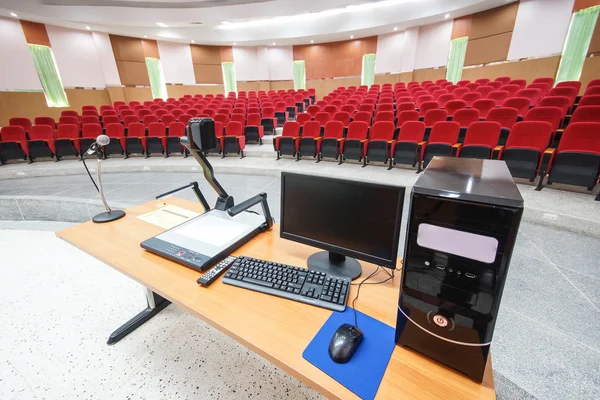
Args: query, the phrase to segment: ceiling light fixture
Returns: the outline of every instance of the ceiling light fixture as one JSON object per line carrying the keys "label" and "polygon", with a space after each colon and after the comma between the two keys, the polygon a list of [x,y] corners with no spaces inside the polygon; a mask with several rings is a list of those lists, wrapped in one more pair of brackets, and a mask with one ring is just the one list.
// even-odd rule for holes
{"label": "ceiling light fixture", "polygon": [[397,31],[398,29],[398,27],[394,27],[394,31]]}
{"label": "ceiling light fixture", "polygon": [[149,36],[145,35],[142,37],[146,38]]}
{"label": "ceiling light fixture", "polygon": [[352,35],[351,34],[350,39],[353,39],[354,37],[354,35]]}
{"label": "ceiling light fixture", "polygon": [[92,29],[88,26],[84,27],[87,29],[85,30],[90,30]]}
{"label": "ceiling light fixture", "polygon": [[18,15],[16,13],[12,12],[9,14],[13,17],[18,17]]}
{"label": "ceiling light fixture", "polygon": [[314,40],[311,40],[311,43],[314,43]]}
{"label": "ceiling light fixture", "polygon": [[450,14],[445,14],[444,18],[447,19],[450,17]]}
{"label": "ceiling light fixture", "polygon": [[157,22],[156,24],[161,27],[166,28],[168,27],[168,25],[164,23],[160,22]]}
{"label": "ceiling light fixture", "polygon": [[332,9],[316,12],[312,12],[294,15],[280,16],[276,17],[239,22],[235,22],[223,21],[220,25],[215,28],[219,29],[236,29],[252,27],[262,27],[266,25],[281,25],[306,21],[311,21],[316,18],[327,17],[348,13],[363,12],[376,9],[394,6],[415,1],[417,0],[384,0],[371,3],[367,3],[358,5],[350,5],[342,8]]}
{"label": "ceiling light fixture", "polygon": [[277,44],[274,42],[271,44],[274,46]]}
{"label": "ceiling light fixture", "polygon": [[191,40],[191,43],[195,43],[195,41],[193,40]]}
{"label": "ceiling light fixture", "polygon": [[237,43],[235,42],[233,42],[233,45],[237,45]]}

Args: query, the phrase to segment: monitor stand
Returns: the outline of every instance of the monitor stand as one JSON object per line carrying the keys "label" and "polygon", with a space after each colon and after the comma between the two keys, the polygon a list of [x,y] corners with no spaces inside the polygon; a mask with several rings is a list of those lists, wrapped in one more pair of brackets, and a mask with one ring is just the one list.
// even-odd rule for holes
{"label": "monitor stand", "polygon": [[361,275],[362,269],[360,264],[356,259],[332,252],[322,251],[314,254],[308,258],[307,263],[309,269],[343,277],[348,277],[353,280],[357,278]]}

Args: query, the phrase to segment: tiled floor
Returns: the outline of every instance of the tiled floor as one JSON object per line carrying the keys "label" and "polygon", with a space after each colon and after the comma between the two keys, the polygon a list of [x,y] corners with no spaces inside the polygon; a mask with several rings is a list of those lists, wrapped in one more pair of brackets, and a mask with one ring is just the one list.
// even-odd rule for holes
{"label": "tiled floor", "polygon": [[[3,399],[112,398],[203,398],[244,399],[319,398],[318,394],[187,313],[171,306],[130,337],[113,347],[106,346],[105,341],[110,332],[138,311],[143,305],[141,288],[117,272],[55,238],[50,231],[64,227],[65,223],[26,221],[6,221],[22,216],[24,200],[33,201],[40,194],[45,198],[79,198],[85,204],[96,196],[86,176],[0,180],[0,260],[0,279],[3,283],[0,299],[6,311],[0,315],[0,390]],[[600,390],[600,333],[595,323],[600,317],[600,239],[523,221],[511,265],[492,347],[497,391],[499,399],[596,399]],[[109,202],[123,206],[145,202],[159,193],[199,179],[198,173],[134,173],[107,174],[105,180]],[[219,181],[239,202],[261,191],[267,192],[274,218],[279,219],[279,179],[275,177],[220,174]],[[49,218],[62,214],[38,201],[36,211]],[[210,203],[217,198],[208,185],[200,183]],[[20,197],[13,211],[7,203],[12,196]],[[194,201],[194,195],[189,191],[177,195]]]}

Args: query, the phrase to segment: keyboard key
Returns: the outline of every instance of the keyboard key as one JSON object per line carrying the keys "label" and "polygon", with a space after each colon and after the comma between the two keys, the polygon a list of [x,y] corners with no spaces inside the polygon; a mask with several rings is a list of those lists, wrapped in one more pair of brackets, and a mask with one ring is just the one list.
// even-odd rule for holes
{"label": "keyboard key", "polygon": [[273,287],[273,284],[268,282],[266,282],[259,280],[247,277],[244,277],[242,280],[245,282],[253,283],[259,285],[267,287]]}

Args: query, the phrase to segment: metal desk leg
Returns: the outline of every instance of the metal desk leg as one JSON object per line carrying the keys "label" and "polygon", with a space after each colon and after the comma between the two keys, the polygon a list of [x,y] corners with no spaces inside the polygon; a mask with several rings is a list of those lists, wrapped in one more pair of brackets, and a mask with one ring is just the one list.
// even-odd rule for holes
{"label": "metal desk leg", "polygon": [[131,333],[166,307],[172,302],[155,293],[149,289],[145,288],[147,303],[147,308],[142,311],[116,330],[111,334],[107,342],[108,346],[116,343]]}

